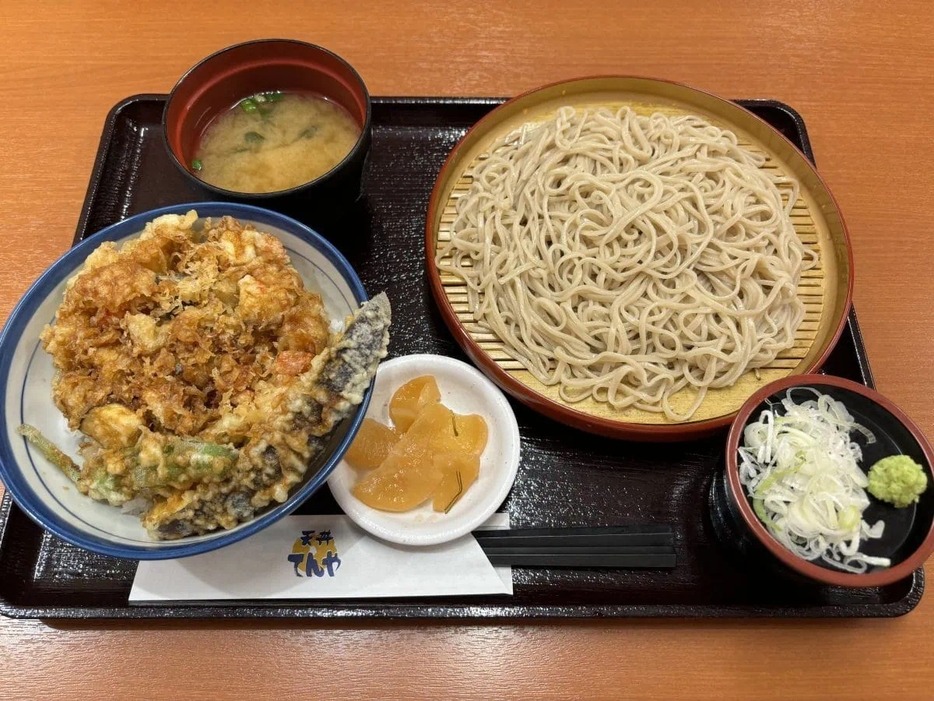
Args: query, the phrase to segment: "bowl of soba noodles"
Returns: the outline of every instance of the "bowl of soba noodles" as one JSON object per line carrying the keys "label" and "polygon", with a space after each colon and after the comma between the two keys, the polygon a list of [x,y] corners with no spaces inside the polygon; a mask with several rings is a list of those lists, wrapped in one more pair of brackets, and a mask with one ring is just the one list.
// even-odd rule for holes
{"label": "bowl of soba noodles", "polygon": [[469,357],[503,389],[532,408],[560,422],[601,435],[640,440],[688,439],[723,431],[744,401],[768,382],[820,368],[842,332],[853,292],[852,260],[846,227],[831,193],[807,158],[780,133],[741,106],[684,85],[645,78],[609,76],[571,80],[539,88],[502,104],[474,126],[450,153],[430,197],[426,228],[426,261],[430,286],[445,323]]}
{"label": "bowl of soba noodles", "polygon": [[363,171],[371,142],[371,101],[364,81],[348,62],[325,48],[296,40],[268,39],[233,45],[208,56],[185,73],[170,93],[164,110],[163,123],[166,145],[173,162],[190,182],[220,199],[248,203],[284,211],[310,223],[359,198]]}

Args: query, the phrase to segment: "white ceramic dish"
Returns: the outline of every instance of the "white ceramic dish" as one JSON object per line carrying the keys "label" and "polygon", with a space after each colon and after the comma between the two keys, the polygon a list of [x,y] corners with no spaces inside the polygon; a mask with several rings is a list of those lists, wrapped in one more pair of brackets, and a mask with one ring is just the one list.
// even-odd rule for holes
{"label": "white ceramic dish", "polygon": [[382,363],[378,370],[366,417],[389,424],[388,404],[393,393],[408,380],[427,374],[435,376],[444,404],[457,413],[483,415],[489,427],[489,442],[482,456],[478,479],[448,513],[434,512],[429,502],[409,512],[391,513],[370,508],[355,498],[350,492],[360,475],[343,459],[329,478],[328,485],[337,502],[348,516],[363,529],[384,540],[404,545],[432,545],[449,541],[469,533],[490,517],[505,500],[515,479],[520,457],[520,438],[516,418],[508,401],[503,394],[487,377],[470,365],[444,356],[420,354],[400,357]]}
{"label": "white ceramic dish", "polygon": [[346,259],[328,242],[301,223],[277,213],[250,206],[225,203],[198,203],[168,207],[136,215],[102,230],[69,251],[38,279],[13,311],[0,339],[0,476],[16,503],[35,521],[64,540],[101,554],[132,559],[166,559],[202,553],[245,538],[289,513],[323,484],[360,425],[368,398],[330,435],[327,446],[309,467],[303,481],[293,489],[286,502],[274,506],[235,528],[177,540],[157,541],[148,536],[138,517],[80,494],[71,481],[15,432],[20,423],[31,424],[67,453],[77,459],[78,434],[69,430],[64,418],[51,399],[51,383],[55,373],[50,358],[41,348],[38,336],[45,325],[53,320],[68,279],[81,267],[89,254],[105,241],[122,242],[138,236],[148,221],[165,214],[180,214],[195,208],[201,217],[231,215],[281,239],[306,286],[320,293],[331,320],[344,320],[366,297],[364,288]]}

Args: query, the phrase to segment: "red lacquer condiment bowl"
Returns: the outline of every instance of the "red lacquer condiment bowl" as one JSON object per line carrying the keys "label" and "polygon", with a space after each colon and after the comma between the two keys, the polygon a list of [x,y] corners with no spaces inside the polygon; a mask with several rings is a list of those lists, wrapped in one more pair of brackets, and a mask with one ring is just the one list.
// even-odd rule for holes
{"label": "red lacquer condiment bowl", "polygon": [[[726,522],[727,538],[763,555],[780,569],[821,584],[851,587],[881,587],[909,577],[934,551],[934,451],[918,427],[891,401],[872,389],[842,378],[815,374],[784,378],[768,385],[753,395],[740,409],[728,435],[724,472],[714,478],[711,497],[716,519]],[[843,403],[856,421],[874,433],[875,442],[869,443],[860,437],[853,436],[862,449],[861,468],[866,472],[878,460],[891,455],[907,455],[923,467],[928,477],[928,487],[917,503],[900,509],[869,495],[870,503],[862,517],[870,525],[881,519],[886,523],[882,538],[861,540],[860,551],[867,555],[891,558],[890,567],[871,566],[862,574],[849,573],[818,560],[808,561],[791,552],[773,536],[755,513],[752,502],[740,481],[738,450],[744,440],[743,434],[747,425],[757,420],[769,403],[777,406],[790,389],[796,403],[815,396],[806,389],[813,389]]]}

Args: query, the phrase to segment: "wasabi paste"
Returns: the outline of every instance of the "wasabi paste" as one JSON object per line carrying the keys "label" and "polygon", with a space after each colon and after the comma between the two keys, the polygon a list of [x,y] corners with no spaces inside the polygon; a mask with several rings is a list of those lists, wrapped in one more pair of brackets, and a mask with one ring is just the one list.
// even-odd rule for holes
{"label": "wasabi paste", "polygon": [[917,502],[920,495],[927,487],[927,476],[923,468],[911,458],[905,455],[896,455],[881,459],[870,468],[868,476],[868,491],[877,498],[901,508]]}

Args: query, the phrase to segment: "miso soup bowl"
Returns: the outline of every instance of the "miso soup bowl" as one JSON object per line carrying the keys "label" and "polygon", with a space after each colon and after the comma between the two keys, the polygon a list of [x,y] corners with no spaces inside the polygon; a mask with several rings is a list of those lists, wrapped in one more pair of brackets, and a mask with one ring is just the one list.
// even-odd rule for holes
{"label": "miso soup bowl", "polygon": [[[784,377],[763,387],[741,407],[728,435],[724,471],[714,477],[710,494],[711,519],[719,538],[741,553],[746,567],[763,566],[768,571],[784,575],[784,580],[847,587],[883,587],[910,577],[934,551],[934,453],[928,441],[911,419],[891,401],[874,390],[846,379],[820,374]],[[874,434],[873,444],[851,432],[851,440],[855,440],[862,450],[860,468],[867,472],[876,461],[891,455],[907,455],[922,466],[928,478],[928,486],[918,502],[904,508],[897,508],[868,494],[870,502],[862,518],[871,525],[881,519],[886,523],[880,539],[860,539],[860,551],[870,556],[887,557],[892,561],[889,567],[871,566],[863,573],[850,573],[817,560],[809,561],[796,555],[775,538],[757,516],[739,476],[739,447],[743,444],[745,427],[758,420],[762,411],[771,405],[777,408],[790,390],[795,403],[814,398],[813,390],[842,402],[854,419]]]}
{"label": "miso soup bowl", "polygon": [[[295,40],[269,39],[248,42],[227,47],[207,57],[188,70],[170,92],[163,114],[163,126],[166,145],[172,161],[187,179],[215,199],[245,203],[278,210],[309,223],[318,225],[333,218],[336,210],[350,205],[360,196],[363,173],[371,142],[371,100],[364,81],[348,62],[323,47]],[[317,178],[288,189],[269,193],[252,193],[227,190],[201,180],[192,169],[195,152],[208,125],[218,116],[234,107],[242,100],[258,93],[276,90],[316,95],[328,99],[345,109],[362,129],[357,141],[343,160],[326,173]]]}

